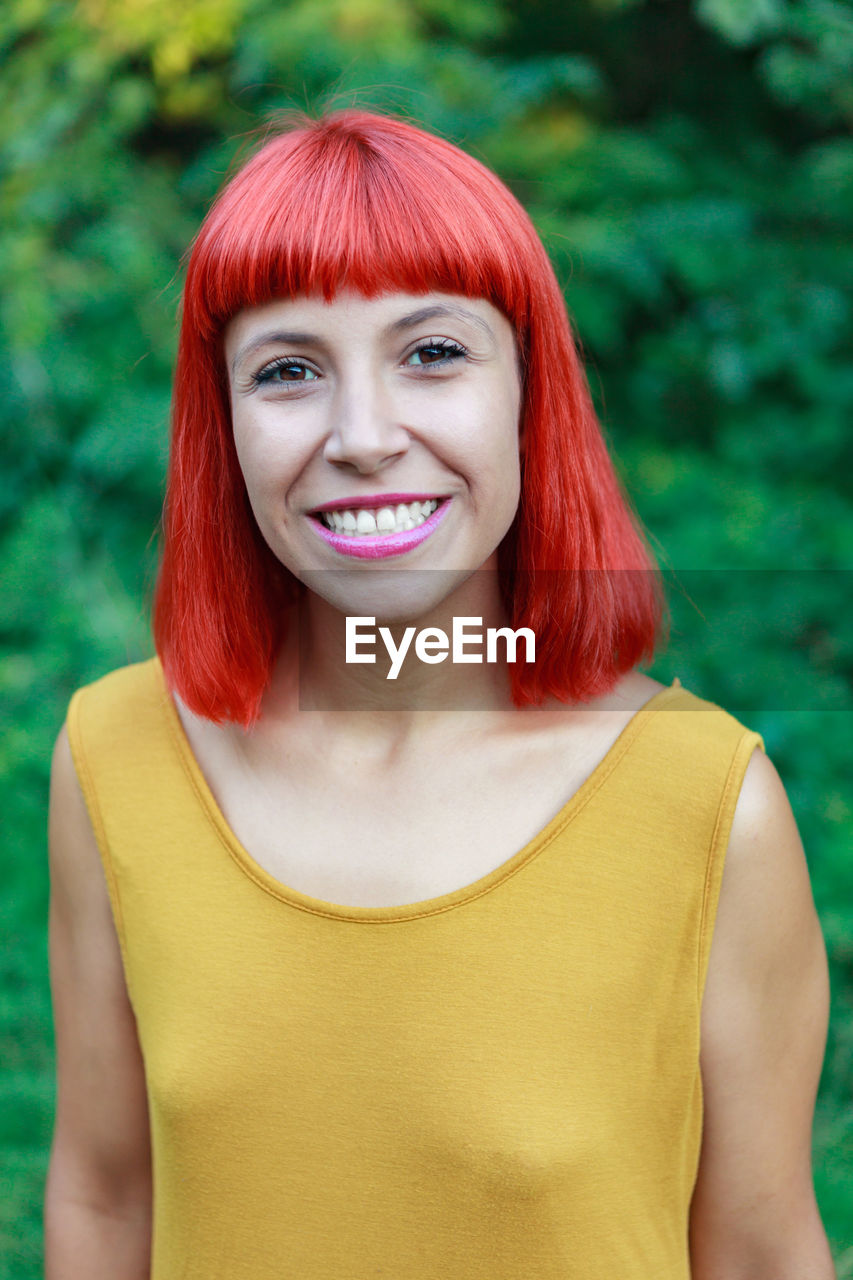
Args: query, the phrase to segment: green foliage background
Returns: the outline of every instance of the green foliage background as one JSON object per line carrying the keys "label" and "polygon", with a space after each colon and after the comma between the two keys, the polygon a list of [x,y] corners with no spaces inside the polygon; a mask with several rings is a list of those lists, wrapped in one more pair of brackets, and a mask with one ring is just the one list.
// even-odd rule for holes
{"label": "green foliage background", "polygon": [[850,713],[853,706],[853,573],[851,293],[853,258],[853,14],[837,0],[265,0],[8,0],[0,12],[0,298],[3,466],[0,482],[0,676],[4,721],[0,762],[5,784],[0,967],[0,1280],[27,1280],[40,1274],[40,1214],[54,1093],[45,939],[47,896],[45,818],[50,750],[74,688],[152,650],[146,608],[154,572],[182,256],[210,199],[263,126],[283,107],[352,103],[404,111],[496,168],[533,214],[564,286],[603,423],[672,586],[673,641],[652,670],[726,706],[760,732],[788,788],[804,839],[832,966],[833,1014],[816,1122],[816,1187],[841,1279],[853,1276],[853,905]]}

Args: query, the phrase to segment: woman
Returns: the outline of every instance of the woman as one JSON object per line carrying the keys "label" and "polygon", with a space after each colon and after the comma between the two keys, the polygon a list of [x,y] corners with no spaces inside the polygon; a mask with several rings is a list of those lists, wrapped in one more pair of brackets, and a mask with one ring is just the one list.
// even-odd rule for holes
{"label": "woman", "polygon": [[265,145],[226,187],[202,227],[189,260],[177,371],[164,549],[155,605],[156,660],[121,669],[76,694],[53,755],[51,952],[58,1066],[57,1121],[46,1196],[48,1278],[355,1277],[828,1280],[833,1267],[812,1191],[809,1132],[828,1019],[826,962],[796,823],[761,739],[719,708],[635,670],[653,652],[662,614],[658,578],[602,443],[552,269],[525,213],[492,173],[454,147],[397,119],[352,110],[298,123]]}

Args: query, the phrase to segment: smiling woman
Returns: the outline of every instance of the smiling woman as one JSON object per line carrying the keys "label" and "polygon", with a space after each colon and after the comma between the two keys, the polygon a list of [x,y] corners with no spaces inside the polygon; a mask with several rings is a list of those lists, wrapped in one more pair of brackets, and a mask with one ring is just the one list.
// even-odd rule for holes
{"label": "smiling woman", "polygon": [[[414,1280],[828,1280],[833,1272],[811,1185],[808,1139],[826,1028],[826,962],[795,821],[761,738],[719,707],[637,670],[654,653],[664,612],[659,577],[602,440],[553,270],[526,213],[491,171],[450,144],[398,119],[351,111],[296,123],[263,146],[225,188],[201,228],[189,258],[176,374],[163,551],[153,616],[157,655],[75,692],[54,753],[50,812],[51,948],[59,1092],[46,1202],[47,1280],[269,1280],[384,1275]],[[353,627],[376,622],[390,664],[351,657]],[[486,636],[486,662],[471,653],[472,623]]]}
{"label": "smiling woman", "polygon": [[[515,519],[520,489],[519,426],[521,391],[512,326],[497,309],[483,299],[462,300],[439,293],[416,296],[398,292],[370,298],[346,289],[327,302],[313,294],[241,311],[225,328],[224,351],[231,373],[231,417],[234,445],[256,524],[277,562],[346,615],[363,611],[365,580],[336,571],[349,560],[384,560],[404,570],[395,576],[393,598],[383,605],[399,618],[437,607],[447,595],[447,569],[479,573],[467,592],[478,586],[484,608],[498,610],[497,549]],[[377,489],[377,477],[392,477],[393,488]]]}

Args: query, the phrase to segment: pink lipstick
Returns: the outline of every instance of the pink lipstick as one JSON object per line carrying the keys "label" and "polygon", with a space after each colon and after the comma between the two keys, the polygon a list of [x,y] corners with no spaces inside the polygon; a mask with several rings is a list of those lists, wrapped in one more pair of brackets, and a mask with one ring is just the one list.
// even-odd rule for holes
{"label": "pink lipstick", "polygon": [[[342,554],[364,559],[377,559],[400,555],[413,549],[426,540],[442,522],[450,507],[451,499],[439,499],[439,506],[421,525],[409,531],[389,534],[347,535],[331,531],[315,517],[309,517],[312,527],[323,540],[336,551]],[[364,509],[414,501],[425,500],[432,495],[394,495],[385,494],[378,500],[363,497],[355,501],[338,501],[314,510],[325,511],[348,509]]]}

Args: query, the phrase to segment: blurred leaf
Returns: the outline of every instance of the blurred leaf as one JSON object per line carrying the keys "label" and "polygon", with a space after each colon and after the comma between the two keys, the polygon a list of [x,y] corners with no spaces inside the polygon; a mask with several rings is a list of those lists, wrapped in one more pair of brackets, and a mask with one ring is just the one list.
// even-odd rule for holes
{"label": "blurred leaf", "polygon": [[783,22],[784,0],[698,0],[696,11],[700,18],[734,44],[742,45],[778,30]]}

